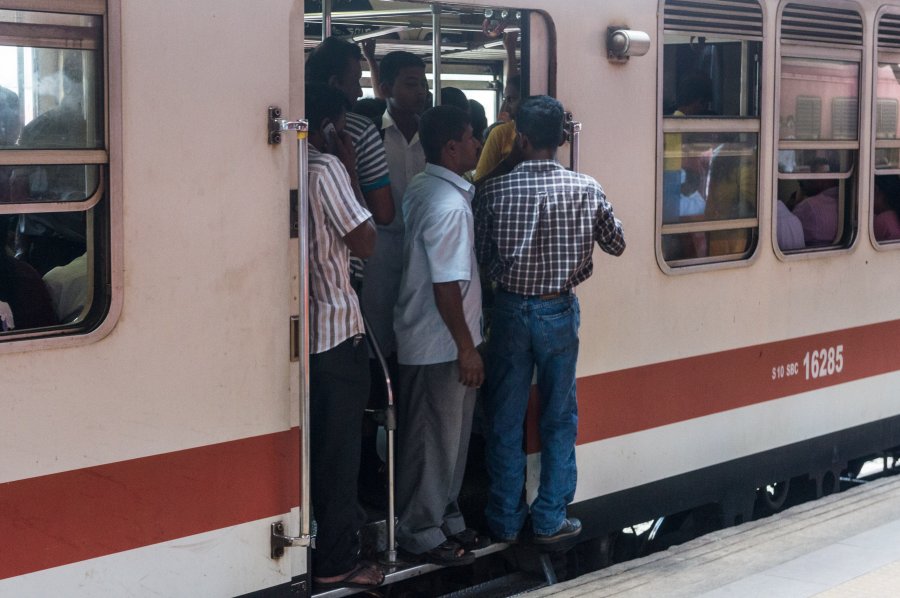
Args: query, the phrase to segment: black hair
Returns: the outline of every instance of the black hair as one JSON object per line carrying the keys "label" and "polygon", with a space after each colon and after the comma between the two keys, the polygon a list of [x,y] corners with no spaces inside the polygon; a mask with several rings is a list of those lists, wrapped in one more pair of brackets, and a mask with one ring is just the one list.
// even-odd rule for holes
{"label": "black hair", "polygon": [[468,113],[470,109],[468,99],[463,91],[455,87],[443,87],[441,90],[441,104],[455,106]]}
{"label": "black hair", "polygon": [[468,99],[469,109],[469,113],[472,123],[473,133],[479,141],[483,141],[484,137],[484,132],[488,125],[485,109],[481,103],[473,99]]}
{"label": "black hair", "polygon": [[414,54],[404,51],[393,51],[385,55],[382,59],[379,66],[379,71],[380,83],[393,86],[402,69],[411,67],[424,69],[426,65],[422,59]]}
{"label": "black hair", "polygon": [[896,175],[880,175],[875,177],[874,183],[876,187],[881,190],[885,197],[885,201],[891,209],[900,214],[900,178]]}
{"label": "black hair", "polygon": [[340,90],[323,83],[307,83],[305,91],[305,110],[310,132],[319,131],[322,126],[322,122],[326,119],[333,121],[337,119],[346,111],[345,96]]}
{"label": "black hair", "polygon": [[548,149],[558,147],[562,141],[563,135],[565,113],[562,104],[554,98],[544,95],[530,97],[523,101],[518,110],[515,122],[517,131],[526,135],[535,149]]}
{"label": "black hair", "polygon": [[347,66],[350,60],[360,61],[362,56],[360,48],[356,45],[335,37],[328,37],[317,46],[307,57],[305,65],[305,82],[327,83],[331,76],[342,77],[347,71]]}
{"label": "black hair", "polygon": [[713,96],[712,83],[709,77],[699,71],[694,71],[685,76],[678,84],[677,97],[677,107],[682,108],[690,105],[698,101],[705,105],[711,101]]}
{"label": "black hair", "polygon": [[419,137],[428,163],[439,164],[444,146],[451,140],[460,141],[470,123],[468,114],[456,106],[444,105],[431,108],[424,112],[420,118],[419,129]]}
{"label": "black hair", "polygon": [[379,98],[361,98],[354,103],[351,112],[365,116],[379,127],[379,129],[386,109],[386,101]]}

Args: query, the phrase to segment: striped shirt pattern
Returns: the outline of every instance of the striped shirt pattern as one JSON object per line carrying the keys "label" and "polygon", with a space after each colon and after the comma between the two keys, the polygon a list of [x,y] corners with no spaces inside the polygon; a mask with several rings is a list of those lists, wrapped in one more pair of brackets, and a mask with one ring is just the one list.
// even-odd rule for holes
{"label": "striped shirt pattern", "polygon": [[315,354],[329,350],[351,337],[365,332],[357,296],[350,284],[349,267],[350,252],[342,238],[372,216],[358,201],[353,192],[349,176],[338,158],[318,151],[310,145],[309,152],[309,268],[310,353]]}
{"label": "striped shirt pattern", "polygon": [[[363,115],[347,112],[344,130],[350,137],[355,149],[357,158],[357,174],[363,194],[390,184],[389,173],[384,146],[378,129],[372,121]],[[362,260],[356,257],[351,257],[351,272],[354,278],[362,278],[364,266]]]}
{"label": "striped shirt pattern", "polygon": [[567,170],[556,160],[532,160],[521,163],[509,174],[492,179],[482,186],[475,199],[476,249],[478,260],[490,279],[509,292],[525,295],[539,295],[569,290],[590,277],[593,270],[592,253],[595,240],[609,255],[620,255],[624,250],[625,244],[621,222],[616,219],[601,187],[592,177]]}
{"label": "striped shirt pattern", "polygon": [[389,174],[384,147],[379,133],[373,122],[366,117],[355,113],[347,112],[344,131],[348,133],[353,143],[357,158],[357,172],[361,189],[365,192],[385,186],[389,184]]}

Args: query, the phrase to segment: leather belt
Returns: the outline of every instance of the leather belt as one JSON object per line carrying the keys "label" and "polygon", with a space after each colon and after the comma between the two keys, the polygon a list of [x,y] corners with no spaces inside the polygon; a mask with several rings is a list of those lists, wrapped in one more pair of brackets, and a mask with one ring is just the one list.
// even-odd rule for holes
{"label": "leather belt", "polygon": [[503,292],[514,295],[531,299],[548,300],[566,296],[570,294],[569,290],[555,292],[538,295],[528,295],[520,293],[516,293],[508,290],[501,287],[500,290]]}

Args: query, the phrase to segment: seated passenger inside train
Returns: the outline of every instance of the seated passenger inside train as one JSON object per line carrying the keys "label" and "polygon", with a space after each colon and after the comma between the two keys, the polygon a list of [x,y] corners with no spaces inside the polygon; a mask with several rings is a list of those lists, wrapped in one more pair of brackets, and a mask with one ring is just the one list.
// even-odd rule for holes
{"label": "seated passenger inside train", "polygon": [[896,175],[883,175],[875,177],[873,197],[873,205],[874,217],[873,226],[875,239],[880,242],[900,240],[900,178]]}
{"label": "seated passenger inside train", "polygon": [[[836,179],[815,178],[801,180],[799,184],[805,198],[794,207],[793,212],[802,224],[805,242],[806,246],[810,247],[831,245],[835,242],[838,234],[839,192],[839,185]],[[827,159],[820,157],[813,160],[811,167],[811,173],[824,173],[833,172]]]}

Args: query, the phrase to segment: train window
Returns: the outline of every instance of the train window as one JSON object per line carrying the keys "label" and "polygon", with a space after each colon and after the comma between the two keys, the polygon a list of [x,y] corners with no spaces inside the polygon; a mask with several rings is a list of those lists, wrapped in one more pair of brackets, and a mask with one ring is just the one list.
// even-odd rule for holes
{"label": "train window", "polygon": [[762,11],[756,0],[736,0],[723,7],[721,2],[666,0],[663,7],[664,46],[662,60],[660,106],[662,124],[661,189],[658,212],[658,253],[661,263],[667,271],[692,266],[748,259],[755,250],[758,234],[758,196],[762,39]]}
{"label": "train window", "polygon": [[877,246],[900,245],[900,130],[898,120],[898,106],[900,102],[900,14],[886,13],[880,18],[878,30],[878,63],[874,81],[876,90],[875,131],[872,190],[871,235]]}
{"label": "train window", "polygon": [[109,256],[108,157],[106,137],[102,4],[97,2],[97,14],[72,14],[0,9],[0,239],[3,249],[0,259],[0,343],[23,339],[86,332],[96,327],[109,308]]}
{"label": "train window", "polygon": [[782,255],[786,254],[849,247],[856,236],[859,144],[859,98],[862,27],[860,16],[852,10],[809,5],[786,4],[781,15],[777,152],[777,190],[774,209],[774,245]]}

